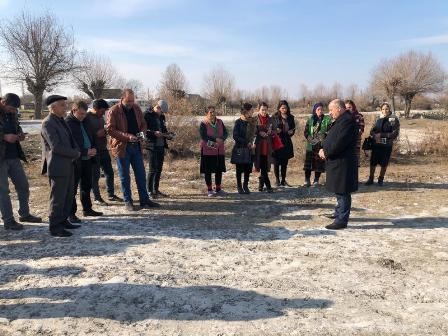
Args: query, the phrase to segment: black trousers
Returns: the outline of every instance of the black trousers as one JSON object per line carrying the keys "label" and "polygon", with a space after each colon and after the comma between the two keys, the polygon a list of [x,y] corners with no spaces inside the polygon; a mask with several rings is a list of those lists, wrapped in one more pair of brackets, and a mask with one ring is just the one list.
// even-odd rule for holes
{"label": "black trousers", "polygon": [[92,209],[92,204],[90,194],[92,187],[92,160],[80,160],[78,159],[75,164],[74,177],[74,189],[71,215],[75,215],[77,210],[76,197],[79,186],[80,188],[80,198],[83,209],[83,211],[87,211]]}
{"label": "black trousers", "polygon": [[[274,173],[277,181],[280,181],[285,182],[286,180],[287,167],[288,165],[289,159],[276,159],[274,166]],[[281,176],[280,175],[281,172]]]}
{"label": "black trousers", "polygon": [[164,147],[158,146],[148,151],[148,156],[149,160],[148,164],[147,183],[147,190],[151,193],[155,193],[159,191],[160,180],[164,162],[165,151]]}
{"label": "black trousers", "polygon": [[73,165],[70,169],[66,176],[49,177],[50,189],[49,221],[49,226],[50,230],[52,230],[64,227],[65,222],[70,214],[71,214],[72,208],[74,188],[74,178]]}
{"label": "black trousers", "polygon": [[95,199],[102,199],[101,194],[99,189],[100,167],[104,172],[106,179],[107,194],[110,197],[114,195],[114,172],[112,166],[110,155],[108,150],[103,150],[98,152],[98,154],[96,157],[96,162],[92,164],[92,188],[93,194]]}
{"label": "black trousers", "polygon": [[236,164],[236,176],[238,189],[242,187],[241,178],[243,174],[244,177],[243,184],[246,188],[248,185],[250,173],[252,172],[253,163],[248,163],[250,164]]}
{"label": "black trousers", "polygon": [[[212,173],[205,173],[204,175],[206,184],[210,189],[212,185]],[[222,172],[218,172],[216,173],[215,174],[215,185],[219,187],[221,186],[222,180]]]}
{"label": "black trousers", "polygon": [[271,185],[268,173],[268,157],[264,155],[261,155],[259,159],[260,173],[260,185],[261,189],[265,184],[267,189],[271,189]]}

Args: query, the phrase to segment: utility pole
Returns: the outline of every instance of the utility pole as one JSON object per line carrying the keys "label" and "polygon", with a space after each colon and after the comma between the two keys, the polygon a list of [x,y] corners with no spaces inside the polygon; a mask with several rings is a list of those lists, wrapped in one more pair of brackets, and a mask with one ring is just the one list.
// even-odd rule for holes
{"label": "utility pole", "polygon": [[23,81],[21,81],[21,85],[22,97],[23,98],[25,94],[24,89],[24,85]]}

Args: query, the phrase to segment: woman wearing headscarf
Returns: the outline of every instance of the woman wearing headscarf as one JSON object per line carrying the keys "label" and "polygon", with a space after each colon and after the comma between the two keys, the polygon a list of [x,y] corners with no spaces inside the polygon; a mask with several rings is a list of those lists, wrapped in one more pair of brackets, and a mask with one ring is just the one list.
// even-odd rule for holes
{"label": "woman wearing headscarf", "polygon": [[[278,102],[277,112],[273,115],[273,122],[276,131],[282,141],[283,147],[274,151],[272,156],[275,158],[274,167],[274,172],[276,179],[276,187],[284,186],[291,187],[286,181],[287,168],[289,159],[293,158],[294,156],[293,144],[291,138],[294,134],[296,125],[295,124],[294,116],[291,114],[289,104],[285,99]],[[281,181],[280,178],[280,172],[281,174]]]}
{"label": "woman wearing headscarf", "polygon": [[365,123],[363,115],[359,113],[355,104],[352,100],[346,100],[345,103],[346,109],[351,112],[352,115],[356,122],[358,131],[358,134],[356,146],[356,152],[357,156],[358,168],[360,165],[360,159],[361,141],[362,135],[364,131],[365,127]]}
{"label": "woman wearing headscarf", "polygon": [[[256,130],[256,125],[255,121],[252,117],[253,109],[252,105],[248,103],[244,103],[241,112],[240,118],[235,121],[233,132],[233,138],[235,142],[234,148],[232,152],[232,158],[231,163],[236,164],[236,170],[237,188],[239,194],[251,194],[248,186],[250,174],[252,172],[253,164],[252,158],[255,147],[254,143]],[[242,153],[243,149],[246,154],[248,154],[246,158],[237,160],[234,155],[238,153]],[[242,183],[241,179],[243,174],[244,178]]]}
{"label": "woman wearing headscarf", "polygon": [[[201,152],[200,173],[204,175],[207,188],[207,195],[210,197],[225,194],[221,187],[222,179],[222,174],[226,171],[225,162],[225,153],[224,142],[227,138],[228,134],[227,130],[222,120],[216,117],[215,107],[210,105],[207,109],[207,113],[200,125],[200,135],[201,139],[200,144]],[[212,174],[215,174],[215,189],[213,192],[212,183]]]}
{"label": "woman wearing headscarf", "polygon": [[312,113],[305,126],[304,132],[304,136],[306,140],[306,152],[304,165],[305,177],[305,181],[304,186],[308,187],[311,186],[311,172],[314,171],[315,175],[313,183],[313,186],[318,186],[321,174],[325,172],[325,160],[323,160],[318,156],[319,151],[322,147],[323,140],[325,139],[327,132],[331,123],[331,117],[328,115],[324,115],[322,103],[318,102],[313,106]]}
{"label": "woman wearing headscarf", "polygon": [[400,126],[398,118],[392,114],[389,104],[386,102],[380,105],[381,111],[380,118],[376,120],[370,132],[370,134],[374,140],[370,162],[370,173],[368,181],[364,184],[368,185],[372,185],[374,181],[375,170],[377,165],[381,166],[380,174],[378,178],[378,185],[382,186],[384,182],[384,178],[389,162],[392,151],[393,144],[399,134]]}

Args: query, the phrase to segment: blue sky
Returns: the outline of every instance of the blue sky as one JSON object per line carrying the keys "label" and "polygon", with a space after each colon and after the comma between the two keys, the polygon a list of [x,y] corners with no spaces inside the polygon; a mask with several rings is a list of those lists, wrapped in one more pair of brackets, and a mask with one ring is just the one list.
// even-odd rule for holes
{"label": "blue sky", "polygon": [[[345,86],[353,83],[363,88],[367,85],[373,68],[382,59],[395,56],[410,49],[433,53],[444,66],[448,69],[448,0],[358,0],[317,0],[313,1],[261,0],[229,0],[223,1],[179,0],[120,0],[62,1],[0,0],[0,19],[11,17],[23,10],[39,13],[46,10],[54,12],[64,25],[73,29],[78,47],[108,56],[116,68],[124,77],[139,79],[153,92],[156,88],[162,73],[169,63],[177,63],[187,76],[190,92],[202,93],[204,74],[217,65],[221,65],[235,76],[236,87],[247,90],[252,90],[262,86],[278,85],[286,89],[291,97],[297,97],[300,83],[306,83],[310,88],[320,83],[331,86],[336,80]],[[3,92],[9,89],[3,80]]]}

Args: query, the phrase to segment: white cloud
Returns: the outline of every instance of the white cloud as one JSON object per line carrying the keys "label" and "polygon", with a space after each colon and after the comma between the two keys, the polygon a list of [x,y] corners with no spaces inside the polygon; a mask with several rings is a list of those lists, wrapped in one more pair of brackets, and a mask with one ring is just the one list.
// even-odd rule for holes
{"label": "white cloud", "polygon": [[97,0],[93,3],[92,10],[93,13],[100,11],[108,16],[123,18],[135,16],[141,14],[146,14],[148,11],[173,6],[179,3],[179,0],[127,0],[124,2],[121,0]]}
{"label": "white cloud", "polygon": [[441,34],[443,35],[438,35],[426,37],[403,40],[402,42],[406,44],[415,45],[441,45],[448,44],[448,34]]}
{"label": "white cloud", "polygon": [[155,56],[166,57],[184,57],[191,56],[194,50],[190,47],[174,44],[158,42],[153,40],[147,40],[143,39],[139,40],[121,39],[85,38],[80,40],[83,41],[80,47],[89,50],[100,50],[102,54],[112,53],[111,54],[123,53],[131,55]]}

